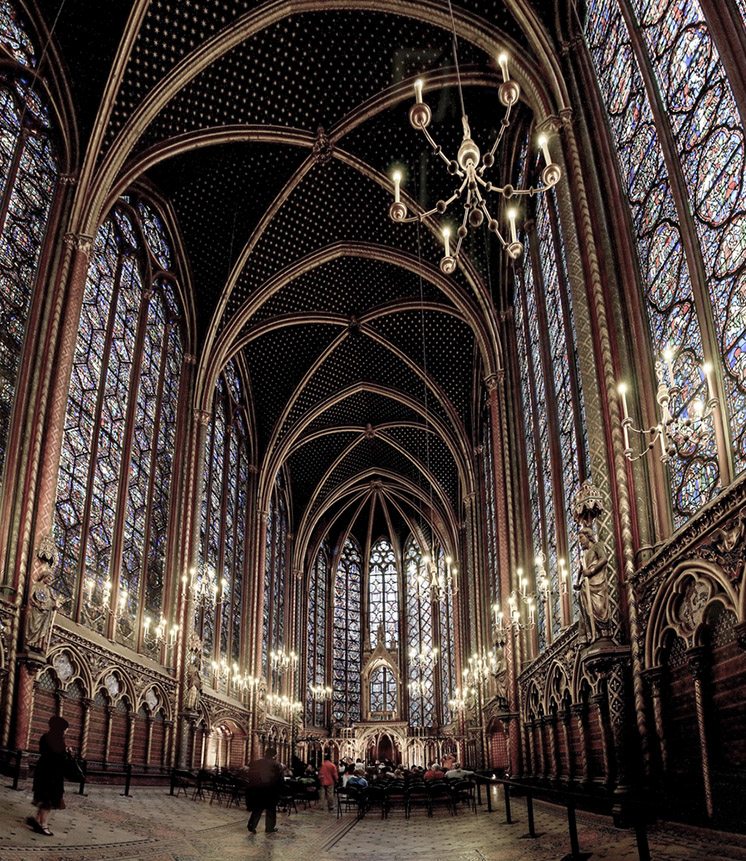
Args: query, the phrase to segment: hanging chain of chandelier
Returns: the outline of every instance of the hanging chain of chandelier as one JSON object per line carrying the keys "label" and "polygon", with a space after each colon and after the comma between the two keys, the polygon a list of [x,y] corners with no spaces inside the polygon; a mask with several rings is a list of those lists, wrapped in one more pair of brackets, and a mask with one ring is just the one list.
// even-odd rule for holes
{"label": "hanging chain of chandelier", "polygon": [[[558,183],[562,175],[561,167],[552,161],[547,135],[539,134],[537,141],[545,162],[541,175],[541,184],[524,188],[515,188],[511,183],[495,184],[487,178],[496,160],[496,155],[510,122],[511,113],[520,96],[520,85],[509,76],[509,56],[504,51],[497,57],[503,80],[498,89],[498,98],[506,110],[492,147],[483,155],[473,139],[468,118],[465,112],[460,77],[457,85],[461,96],[463,137],[455,159],[449,158],[428,130],[432,117],[431,109],[423,100],[424,80],[416,80],[414,86],[416,102],[409,110],[409,119],[413,128],[422,132],[433,151],[445,164],[449,173],[461,181],[449,198],[440,200],[428,211],[410,216],[406,205],[401,199],[402,172],[397,170],[392,174],[395,201],[390,205],[389,216],[395,223],[421,222],[436,214],[442,216],[458,201],[463,205],[463,216],[454,245],[449,226],[442,227],[444,254],[440,261],[440,269],[445,274],[454,273],[462,244],[470,228],[478,229],[486,219],[488,229],[493,232],[510,258],[514,260],[521,256],[524,248],[517,235],[518,208],[511,202],[517,197],[534,195],[546,192]],[[505,212],[508,224],[507,236],[503,234],[499,221],[492,215],[488,205],[489,195],[501,196],[507,204]]]}

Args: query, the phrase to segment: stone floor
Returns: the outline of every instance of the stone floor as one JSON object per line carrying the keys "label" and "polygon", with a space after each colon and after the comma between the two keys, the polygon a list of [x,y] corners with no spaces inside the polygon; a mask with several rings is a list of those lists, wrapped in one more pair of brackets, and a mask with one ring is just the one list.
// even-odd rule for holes
{"label": "stone floor", "polygon": [[[54,837],[35,835],[24,823],[32,808],[28,791],[14,792],[3,784],[0,788],[0,861],[108,861],[113,858],[122,861],[341,861],[557,861],[570,852],[563,811],[548,805],[536,803],[536,826],[541,835],[537,840],[524,839],[526,820],[522,801],[514,801],[515,825],[504,825],[502,812],[461,813],[455,818],[440,810],[429,820],[423,811],[416,811],[408,822],[398,810],[384,823],[373,813],[358,823],[351,812],[338,819],[320,808],[278,815],[279,834],[248,836],[245,811],[170,796],[166,788],[133,788],[131,798],[122,797],[120,787],[89,786],[89,796],[66,795],[67,810],[54,812],[51,822]],[[651,856],[656,861],[746,860],[746,836],[710,832],[678,825],[660,824],[650,829]],[[580,849],[606,861],[634,861],[638,858],[631,833],[614,829],[605,819],[578,813]]]}

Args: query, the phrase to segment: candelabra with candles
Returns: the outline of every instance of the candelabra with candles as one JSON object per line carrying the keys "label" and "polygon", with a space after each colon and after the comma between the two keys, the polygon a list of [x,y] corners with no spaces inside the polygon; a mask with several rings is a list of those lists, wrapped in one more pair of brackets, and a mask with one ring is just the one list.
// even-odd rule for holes
{"label": "candelabra with candles", "polygon": [[332,700],[333,690],[330,686],[326,686],[321,684],[317,685],[311,684],[313,685],[309,685],[309,691],[314,702],[321,703],[329,702]]}
{"label": "candelabra with candles", "polygon": [[95,629],[105,630],[109,619],[113,617],[117,622],[127,616],[129,591],[124,583],[120,583],[116,600],[114,607],[112,603],[113,583],[108,575],[103,582],[99,584],[94,576],[90,574],[85,577],[83,585],[83,600],[84,617],[89,625]]}
{"label": "candelabra with candles", "polygon": [[436,554],[426,554],[422,556],[417,578],[418,590],[422,596],[429,591],[433,601],[443,601],[450,593],[453,597],[458,591],[458,567],[453,564],[453,558],[449,555],[445,556],[445,571],[435,562]]}
{"label": "candelabra with candles", "polygon": [[159,622],[154,626],[150,615],[144,615],[142,623],[142,639],[144,644],[152,648],[159,648],[164,645],[168,648],[174,647],[180,629],[178,624],[169,625],[165,617],[161,615]]}
{"label": "candelabra with candles", "polygon": [[[656,401],[660,410],[660,418],[657,424],[648,428],[637,428],[629,413],[627,401],[628,384],[622,382],[617,386],[622,408],[622,426],[624,441],[624,456],[631,461],[639,460],[659,445],[661,462],[665,463],[683,449],[697,448],[702,440],[705,420],[711,417],[720,404],[715,389],[712,364],[706,361],[701,367],[702,379],[706,382],[708,397],[706,404],[697,398],[685,404],[686,416],[674,415],[671,411],[672,402],[682,397],[685,388],[675,382],[673,363],[675,359],[673,349],[669,347],[664,352],[662,358],[654,363],[657,382]],[[647,446],[635,454],[630,441],[630,431],[647,439]]]}
{"label": "candelabra with candles", "polygon": [[298,701],[294,701],[289,697],[285,695],[268,694],[267,699],[267,704],[271,713],[277,716],[290,720],[296,715],[301,713],[303,709],[303,704]]}
{"label": "candelabra with candles", "polygon": [[393,173],[394,201],[389,210],[390,219],[400,223],[421,221],[436,214],[444,215],[453,202],[462,201],[464,213],[458,230],[455,247],[451,248],[451,236],[449,227],[443,227],[444,255],[440,261],[440,268],[446,275],[454,272],[462,243],[468,232],[468,227],[478,228],[486,218],[488,229],[494,233],[510,258],[516,259],[523,253],[523,244],[518,240],[516,225],[519,211],[513,206],[509,206],[506,212],[510,237],[503,236],[498,220],[491,215],[485,195],[496,194],[510,202],[515,196],[532,195],[545,192],[556,185],[562,176],[561,167],[552,161],[546,135],[540,135],[537,142],[545,161],[540,185],[519,189],[508,183],[497,185],[485,179],[486,172],[494,166],[496,153],[510,122],[511,110],[520,97],[520,85],[509,76],[509,55],[503,51],[497,57],[503,80],[498,89],[498,98],[506,111],[491,149],[483,155],[472,138],[468,117],[465,112],[460,77],[458,83],[461,101],[463,137],[455,159],[450,159],[428,130],[432,115],[430,108],[423,100],[424,80],[418,79],[414,85],[416,103],[410,108],[409,119],[414,129],[421,131],[436,155],[440,157],[447,167],[448,172],[459,180],[459,184],[449,197],[438,201],[433,208],[418,215],[409,216],[406,205],[401,199],[402,174],[399,170]]}
{"label": "candelabra with candles", "polygon": [[270,651],[270,663],[271,669],[279,675],[281,675],[289,670],[293,669],[297,666],[298,660],[298,656],[294,651],[286,652],[282,649],[278,649]]}

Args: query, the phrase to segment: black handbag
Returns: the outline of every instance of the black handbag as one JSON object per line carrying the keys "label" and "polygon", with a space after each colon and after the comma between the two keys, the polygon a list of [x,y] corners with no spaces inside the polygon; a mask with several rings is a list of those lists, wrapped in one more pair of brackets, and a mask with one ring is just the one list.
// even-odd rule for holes
{"label": "black handbag", "polygon": [[65,756],[64,777],[66,781],[79,783],[85,780],[85,777],[82,765],[82,761],[69,751],[67,751]]}

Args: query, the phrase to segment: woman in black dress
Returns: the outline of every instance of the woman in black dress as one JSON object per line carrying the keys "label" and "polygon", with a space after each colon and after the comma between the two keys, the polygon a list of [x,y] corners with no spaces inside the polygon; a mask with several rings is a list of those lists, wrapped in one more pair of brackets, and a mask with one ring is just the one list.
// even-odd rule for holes
{"label": "woman in black dress", "polygon": [[64,775],[66,758],[65,735],[69,725],[63,717],[54,716],[49,719],[49,731],[42,736],[39,743],[40,755],[35,771],[33,783],[34,803],[38,807],[36,817],[28,817],[27,822],[35,832],[49,836],[54,836],[47,826],[51,809],[64,809]]}

